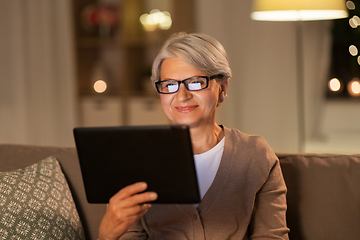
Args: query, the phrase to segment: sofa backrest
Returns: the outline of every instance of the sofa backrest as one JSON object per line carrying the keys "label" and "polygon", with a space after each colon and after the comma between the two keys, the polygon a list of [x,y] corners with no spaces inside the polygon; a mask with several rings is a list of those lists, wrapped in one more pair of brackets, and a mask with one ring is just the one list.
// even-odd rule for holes
{"label": "sofa backrest", "polygon": [[[314,154],[278,154],[288,191],[287,197],[288,203],[287,219],[290,230],[290,240],[304,240],[359,239],[360,233],[360,155],[336,155]],[[19,145],[0,144],[0,171],[10,171],[26,167],[50,156],[56,156],[60,162],[62,168],[67,179],[84,228],[87,239],[94,240],[98,238],[98,228],[107,206],[103,204],[91,204],[87,203],[77,156],[76,149],[71,147],[67,148]]]}
{"label": "sofa backrest", "polygon": [[36,146],[18,145],[0,144],[0,172],[5,171],[9,171],[24,168],[50,156],[56,156],[60,163],[69,186],[73,195],[74,200],[85,231],[86,239],[91,240],[96,240],[98,237],[98,229],[102,218],[105,212],[106,206],[105,204],[89,204],[86,199],[80,168],[77,156],[76,149],[71,147],[65,148]]}
{"label": "sofa backrest", "polygon": [[360,155],[339,155],[317,154],[307,154],[303,155],[295,154],[278,154],[286,184],[288,188],[287,200],[288,200],[287,222],[290,229],[290,239],[295,240],[302,239],[311,240],[360,239]]}

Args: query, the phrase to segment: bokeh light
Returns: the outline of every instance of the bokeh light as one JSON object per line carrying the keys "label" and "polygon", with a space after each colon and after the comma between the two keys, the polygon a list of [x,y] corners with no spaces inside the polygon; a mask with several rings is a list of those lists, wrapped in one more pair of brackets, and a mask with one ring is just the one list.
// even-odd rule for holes
{"label": "bokeh light", "polygon": [[106,91],[107,87],[107,85],[105,81],[101,80],[98,80],[94,83],[94,87],[93,85],[95,91],[98,93],[102,93]]}
{"label": "bokeh light", "polygon": [[328,85],[329,89],[333,92],[338,92],[340,90],[342,85],[341,84],[340,80],[336,78],[331,79],[328,83]]}
{"label": "bokeh light", "polygon": [[349,0],[349,1],[346,2],[346,7],[350,10],[355,10],[355,3],[354,2]]}
{"label": "bokeh light", "polygon": [[140,21],[146,31],[153,31],[157,29],[158,28],[164,30],[166,30],[170,28],[172,24],[172,21],[170,13],[166,11],[161,11],[157,9],[155,9],[150,12],[150,14],[145,13],[140,16]]}
{"label": "bokeh light", "polygon": [[358,54],[358,50],[356,46],[355,45],[351,45],[349,48],[349,51],[352,56],[356,56]]}
{"label": "bokeh light", "polygon": [[356,27],[360,26],[360,17],[356,15],[353,16],[353,17],[349,19],[349,25],[353,28],[358,28]]}
{"label": "bokeh light", "polygon": [[353,96],[354,97],[359,97],[360,95],[360,80],[356,78],[353,79],[353,80],[349,82],[347,88],[348,86],[348,91],[349,95]]}

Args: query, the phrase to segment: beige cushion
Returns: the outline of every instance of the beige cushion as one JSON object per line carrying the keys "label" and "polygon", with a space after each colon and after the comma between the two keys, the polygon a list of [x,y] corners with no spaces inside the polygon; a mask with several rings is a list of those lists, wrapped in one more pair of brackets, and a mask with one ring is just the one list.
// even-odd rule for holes
{"label": "beige cushion", "polygon": [[80,168],[78,161],[76,150],[74,147],[50,147],[26,145],[0,144],[0,171],[10,171],[29,166],[49,156],[54,156],[58,159],[73,196],[84,230],[85,234],[87,240],[96,240],[98,237],[98,230],[101,220],[104,215],[106,208],[106,204],[89,204],[86,199]]}
{"label": "beige cushion", "polygon": [[59,163],[55,157],[49,157],[41,161],[26,168],[0,173],[0,239],[36,239],[40,240],[59,239],[85,239],[83,229],[69,187],[60,167]]}

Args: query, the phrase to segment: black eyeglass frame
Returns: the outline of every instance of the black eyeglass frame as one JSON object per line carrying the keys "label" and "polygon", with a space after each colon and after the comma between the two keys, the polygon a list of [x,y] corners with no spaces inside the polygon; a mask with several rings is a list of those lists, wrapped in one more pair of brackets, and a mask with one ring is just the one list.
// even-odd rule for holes
{"label": "black eyeglass frame", "polygon": [[[216,74],[218,75],[208,76],[198,76],[185,79],[180,81],[176,80],[169,80],[159,81],[155,82],[156,89],[158,93],[163,94],[172,94],[178,92],[180,88],[181,83],[183,84],[185,88],[189,91],[199,91],[207,88],[209,84],[209,81],[215,78],[221,78],[224,76],[221,74]],[[194,78],[205,78],[206,80],[206,86],[203,88],[198,89],[196,90],[191,90],[186,86],[185,81],[189,80]],[[163,92],[162,93],[159,89],[159,85],[163,82],[165,82],[167,81],[173,81],[178,83],[178,87],[177,91],[173,92],[167,92],[169,93]]]}

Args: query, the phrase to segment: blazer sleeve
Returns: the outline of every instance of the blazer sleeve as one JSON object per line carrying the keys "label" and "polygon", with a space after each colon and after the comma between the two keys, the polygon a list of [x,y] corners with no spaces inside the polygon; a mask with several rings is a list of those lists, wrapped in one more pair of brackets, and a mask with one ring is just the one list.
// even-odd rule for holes
{"label": "blazer sleeve", "polygon": [[281,170],[279,160],[277,158],[274,164],[271,168],[267,179],[256,195],[255,200],[254,209],[251,222],[249,227],[250,233],[250,239],[289,239],[288,236],[289,229],[287,228],[286,217],[287,204],[286,203],[286,193],[287,191],[285,183]]}
{"label": "blazer sleeve", "polygon": [[121,240],[144,240],[148,239],[148,236],[145,230],[142,225],[141,220],[138,220],[138,221],[134,223],[132,227],[130,227],[128,231],[121,237]]}

